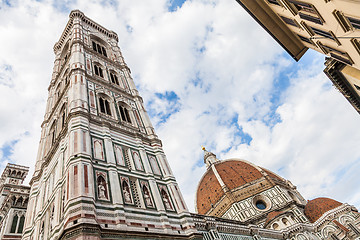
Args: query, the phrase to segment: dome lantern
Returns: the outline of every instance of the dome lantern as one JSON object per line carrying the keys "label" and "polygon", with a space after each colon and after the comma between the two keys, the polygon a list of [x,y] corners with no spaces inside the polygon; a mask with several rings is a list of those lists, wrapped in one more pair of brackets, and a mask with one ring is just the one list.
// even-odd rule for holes
{"label": "dome lantern", "polygon": [[219,160],[217,159],[215,154],[211,152],[209,152],[204,148],[206,147],[202,147],[202,149],[204,152],[204,162],[206,165],[208,169],[212,164],[214,164],[215,162],[219,162]]}

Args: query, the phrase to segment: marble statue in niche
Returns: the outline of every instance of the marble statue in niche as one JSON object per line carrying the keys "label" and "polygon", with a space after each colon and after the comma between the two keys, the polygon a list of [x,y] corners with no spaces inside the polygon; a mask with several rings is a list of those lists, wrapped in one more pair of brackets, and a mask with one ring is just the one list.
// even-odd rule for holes
{"label": "marble statue in niche", "polygon": [[164,203],[166,209],[168,210],[172,210],[172,206],[170,202],[169,196],[168,195],[164,189],[161,189],[161,196]]}
{"label": "marble statue in niche", "polygon": [[124,200],[126,204],[127,203],[131,204],[132,202],[130,190],[129,186],[127,182],[127,181],[124,180],[122,183],[122,188],[124,196]]}
{"label": "marble statue in niche", "polygon": [[153,204],[151,198],[150,193],[146,185],[143,185],[143,191],[144,195],[145,203],[147,207],[153,207]]}
{"label": "marble statue in niche", "polygon": [[107,190],[106,181],[103,176],[99,175],[101,176],[98,176],[97,182],[98,190],[98,195],[99,199],[108,199],[108,195]]}

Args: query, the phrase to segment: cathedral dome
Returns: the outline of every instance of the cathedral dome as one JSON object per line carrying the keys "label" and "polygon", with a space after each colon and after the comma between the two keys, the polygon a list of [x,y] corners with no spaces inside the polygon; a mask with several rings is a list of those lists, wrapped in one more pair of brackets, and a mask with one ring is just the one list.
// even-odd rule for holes
{"label": "cathedral dome", "polygon": [[311,223],[313,223],[319,219],[322,215],[328,211],[333,209],[342,205],[343,204],[335,200],[329,198],[321,197],[322,198],[317,198],[310,201],[306,204],[304,211],[305,214]]}
{"label": "cathedral dome", "polygon": [[[205,214],[224,196],[227,191],[231,192],[233,190],[241,187],[262,178],[267,175],[272,179],[285,182],[285,180],[268,170],[259,167],[244,160],[235,159],[222,160],[224,161],[217,160],[208,165],[208,169],[200,181],[197,189],[196,202],[196,208],[199,214]],[[206,154],[204,158],[206,158]]]}

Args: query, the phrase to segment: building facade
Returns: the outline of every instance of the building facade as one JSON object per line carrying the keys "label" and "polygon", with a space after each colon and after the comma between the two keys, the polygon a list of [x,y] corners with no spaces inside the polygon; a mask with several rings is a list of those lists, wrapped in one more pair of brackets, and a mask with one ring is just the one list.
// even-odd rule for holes
{"label": "building facade", "polygon": [[25,221],[25,216],[28,202],[29,198],[30,186],[24,186],[23,182],[29,170],[28,167],[12,164],[7,164],[1,176],[0,181],[0,239],[4,240],[8,240],[21,239]]}
{"label": "building facade", "polygon": [[[345,97],[355,109],[360,114],[360,12],[360,2],[355,0],[236,0],[296,61],[300,59],[306,51],[310,48],[326,55],[326,67],[324,71],[334,85]],[[332,74],[335,70],[338,74]]]}

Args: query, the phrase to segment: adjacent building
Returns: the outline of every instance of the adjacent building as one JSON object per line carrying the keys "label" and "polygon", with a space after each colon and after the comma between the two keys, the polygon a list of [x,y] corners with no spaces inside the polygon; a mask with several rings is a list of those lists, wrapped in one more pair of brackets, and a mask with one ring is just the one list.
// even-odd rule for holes
{"label": "adjacent building", "polygon": [[360,2],[355,0],[236,0],[294,59],[298,61],[309,48],[313,49],[326,55],[326,67],[324,71],[334,85],[346,98],[360,114],[360,6]]}
{"label": "adjacent building", "polygon": [[0,179],[0,239],[5,240],[10,240],[21,239],[24,227],[25,217],[28,202],[29,198],[30,187],[23,185],[23,182],[28,173],[29,169],[28,167],[18,165],[9,163],[4,169]]}

